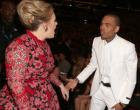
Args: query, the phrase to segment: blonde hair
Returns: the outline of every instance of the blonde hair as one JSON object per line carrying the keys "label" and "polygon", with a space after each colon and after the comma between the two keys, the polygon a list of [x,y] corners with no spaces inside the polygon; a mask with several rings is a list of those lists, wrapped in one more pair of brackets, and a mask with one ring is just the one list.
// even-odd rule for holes
{"label": "blonde hair", "polygon": [[26,28],[32,30],[36,30],[41,23],[43,22],[47,22],[49,21],[51,17],[54,13],[52,5],[49,4],[42,0],[23,0],[18,4],[17,9],[17,11],[19,16],[21,20],[21,21]]}

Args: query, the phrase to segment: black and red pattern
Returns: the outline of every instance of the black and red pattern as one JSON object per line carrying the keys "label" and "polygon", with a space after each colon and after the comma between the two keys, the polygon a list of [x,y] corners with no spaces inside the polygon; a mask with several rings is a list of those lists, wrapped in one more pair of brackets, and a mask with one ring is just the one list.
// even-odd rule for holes
{"label": "black and red pattern", "polygon": [[59,81],[53,72],[54,66],[54,60],[51,52],[49,46],[46,41],[41,41],[36,38],[31,32],[27,31],[27,34],[21,36],[11,43],[6,50],[6,67],[7,83],[4,87],[0,92],[0,109],[7,110],[60,110],[59,102],[58,101],[57,96],[51,84],[52,81],[55,85],[60,85],[61,82]]}

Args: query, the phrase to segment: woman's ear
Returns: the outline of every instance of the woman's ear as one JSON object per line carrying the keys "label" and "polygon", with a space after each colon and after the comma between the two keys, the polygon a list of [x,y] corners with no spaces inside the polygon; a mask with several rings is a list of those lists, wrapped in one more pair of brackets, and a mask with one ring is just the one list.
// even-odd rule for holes
{"label": "woman's ear", "polygon": [[42,25],[45,31],[45,33],[48,29],[47,23],[43,23]]}
{"label": "woman's ear", "polygon": [[34,20],[34,16],[31,16],[28,20],[29,23],[32,24]]}

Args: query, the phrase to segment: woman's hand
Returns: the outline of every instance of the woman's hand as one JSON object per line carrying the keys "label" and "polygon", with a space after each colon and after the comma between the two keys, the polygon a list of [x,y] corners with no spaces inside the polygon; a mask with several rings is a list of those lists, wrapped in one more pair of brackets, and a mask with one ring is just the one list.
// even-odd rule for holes
{"label": "woman's hand", "polygon": [[69,90],[73,91],[77,85],[79,81],[78,79],[69,79],[69,81],[66,85],[65,87]]}
{"label": "woman's hand", "polygon": [[64,99],[64,100],[68,101],[69,97],[69,90],[65,88],[63,84],[62,84],[58,87],[60,87],[62,95]]}

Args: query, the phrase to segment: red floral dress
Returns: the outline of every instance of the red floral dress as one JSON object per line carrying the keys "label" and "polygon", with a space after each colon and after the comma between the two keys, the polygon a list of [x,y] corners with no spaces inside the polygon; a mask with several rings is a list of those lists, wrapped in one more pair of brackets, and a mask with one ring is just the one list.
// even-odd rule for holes
{"label": "red floral dress", "polygon": [[7,83],[0,92],[0,110],[60,110],[60,108],[57,96],[51,84],[51,82],[52,82],[58,86],[59,86],[61,82],[59,81],[53,72],[54,66],[54,60],[48,44],[46,43],[48,42],[38,40],[31,32],[27,31],[27,34],[23,35],[15,40],[10,44],[6,50],[6,67]]}

